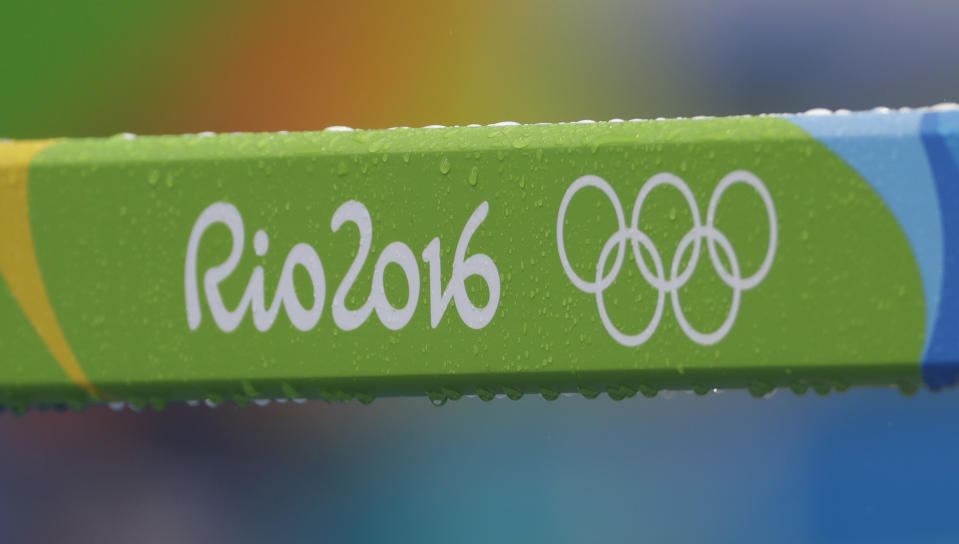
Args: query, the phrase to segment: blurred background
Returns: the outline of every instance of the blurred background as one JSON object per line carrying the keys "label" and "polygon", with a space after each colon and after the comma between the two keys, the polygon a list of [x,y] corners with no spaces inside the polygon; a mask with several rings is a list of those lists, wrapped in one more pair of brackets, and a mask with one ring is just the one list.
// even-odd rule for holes
{"label": "blurred background", "polygon": [[[0,414],[0,542],[105,541],[131,542],[416,541],[887,542],[959,542],[959,391],[904,397],[895,390],[867,389],[821,397],[783,392],[759,401],[740,391],[698,397],[684,393],[614,402],[606,397],[453,402],[436,409],[424,398],[378,400],[370,406],[316,402],[241,409],[178,406],[140,414],[93,408],[80,413]],[[631,1],[335,2],[170,0],[163,2],[0,2],[0,137],[20,138],[227,131],[313,130],[336,124],[364,128],[515,121],[524,122],[801,111],[815,107],[858,109],[924,105],[958,100],[959,2],[926,0],[908,2],[713,0]]]}

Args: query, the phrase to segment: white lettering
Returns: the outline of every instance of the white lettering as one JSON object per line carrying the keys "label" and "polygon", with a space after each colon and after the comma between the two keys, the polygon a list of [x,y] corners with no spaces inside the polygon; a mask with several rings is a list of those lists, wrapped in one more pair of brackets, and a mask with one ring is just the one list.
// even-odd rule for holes
{"label": "white lettering", "polygon": [[[202,322],[202,310],[198,285],[198,257],[200,241],[211,226],[221,224],[228,228],[232,237],[231,253],[223,262],[206,270],[203,275],[204,296],[216,326],[227,333],[235,330],[249,311],[257,331],[267,331],[272,328],[282,305],[292,325],[303,332],[315,328],[322,314],[326,296],[325,272],[321,259],[312,246],[306,243],[297,243],[287,255],[272,302],[267,308],[264,290],[266,272],[262,266],[255,266],[240,301],[233,310],[227,308],[220,292],[220,284],[234,273],[243,254],[245,233],[242,217],[235,206],[226,202],[217,202],[206,208],[194,224],[188,241],[184,279],[187,319],[190,330],[196,330]],[[388,244],[379,255],[373,270],[371,293],[358,309],[347,308],[346,299],[369,256],[372,245],[373,229],[370,213],[362,203],[349,200],[335,211],[331,220],[331,230],[336,233],[345,223],[355,223],[359,234],[357,254],[333,295],[332,314],[335,325],[345,331],[353,330],[364,324],[374,310],[381,324],[392,330],[400,330],[409,323],[419,302],[421,278],[416,257],[407,244],[397,241]],[[489,204],[485,201],[472,213],[461,234],[454,253],[452,277],[445,290],[441,285],[440,237],[434,238],[422,253],[422,258],[429,266],[431,326],[436,329],[452,299],[463,322],[473,329],[483,328],[492,320],[499,303],[501,285],[497,267],[489,255],[477,254],[466,258],[467,248],[473,236],[488,214]],[[390,263],[399,266],[407,280],[407,300],[401,307],[394,307],[386,295],[385,272]],[[489,295],[487,303],[481,308],[473,304],[465,288],[465,280],[476,274],[486,282]],[[308,307],[300,300],[294,284],[294,271],[298,265],[305,269],[312,283],[313,297]],[[265,231],[257,230],[253,242],[255,255],[262,257],[269,251],[269,237]]]}

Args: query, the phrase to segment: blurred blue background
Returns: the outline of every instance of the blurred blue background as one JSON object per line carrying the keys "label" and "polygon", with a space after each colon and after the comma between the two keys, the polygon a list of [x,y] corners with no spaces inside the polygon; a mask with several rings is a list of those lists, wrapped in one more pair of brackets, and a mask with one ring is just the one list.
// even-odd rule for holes
{"label": "blurred blue background", "polygon": [[[863,389],[822,397],[782,392],[763,400],[738,391],[698,397],[686,393],[621,401],[583,399],[461,400],[436,409],[425,399],[379,399],[370,406],[316,402],[241,409],[174,406],[161,413],[113,412],[103,406],[76,413],[32,412],[21,418],[0,415],[0,540],[5,542],[98,541],[140,542],[397,541],[906,542],[959,542],[959,392],[920,393],[910,398],[888,389]],[[490,123],[800,111],[815,107],[862,109],[878,106],[919,106],[958,100],[959,3],[929,0],[907,2],[711,0],[554,2],[416,2],[411,4],[234,1],[135,3],[113,0],[94,3],[0,3],[0,136],[15,138],[202,131],[304,130],[336,125],[375,128],[403,125]]]}

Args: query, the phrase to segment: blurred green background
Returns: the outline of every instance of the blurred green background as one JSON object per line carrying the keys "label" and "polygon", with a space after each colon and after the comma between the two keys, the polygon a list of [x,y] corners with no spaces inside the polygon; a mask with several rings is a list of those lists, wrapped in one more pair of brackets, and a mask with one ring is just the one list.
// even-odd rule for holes
{"label": "blurred green background", "polygon": [[[284,403],[256,409],[172,407],[161,413],[115,413],[102,406],[77,413],[0,416],[0,540],[7,542],[94,541],[172,542],[353,541],[448,541],[859,542],[958,542],[959,396],[953,391],[907,398],[892,390],[855,390],[842,395],[797,397],[786,392],[758,401],[739,391],[698,398],[684,393],[615,403],[607,398],[481,402],[467,399],[434,409],[426,399],[380,399],[370,406]],[[337,124],[366,128],[517,121],[524,122],[801,111],[814,107],[862,109],[878,106],[920,106],[958,99],[959,2],[926,0],[907,2],[710,0],[554,2],[309,2],[281,1],[0,2],[0,137],[21,138],[228,131],[314,130]]]}
{"label": "blurred green background", "polygon": [[342,124],[362,128],[517,121],[521,122],[802,111],[814,107],[862,109],[878,106],[928,105],[955,98],[959,77],[953,58],[957,43],[955,2],[943,0],[863,3],[849,0],[781,3],[756,0],[676,0],[669,2],[594,1],[379,2],[201,1],[134,2],[103,0],[96,2],[4,2],[0,26],[0,134],[7,137],[94,136],[118,133],[176,133],[205,131],[311,130]]}

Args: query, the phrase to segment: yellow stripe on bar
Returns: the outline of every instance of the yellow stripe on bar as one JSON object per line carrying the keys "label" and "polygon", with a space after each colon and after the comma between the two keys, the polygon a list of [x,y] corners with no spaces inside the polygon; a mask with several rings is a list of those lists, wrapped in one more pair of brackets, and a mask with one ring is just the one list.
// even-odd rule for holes
{"label": "yellow stripe on bar", "polygon": [[30,224],[28,196],[29,165],[35,155],[52,144],[56,140],[37,140],[0,143],[0,238],[0,272],[23,311],[53,357],[73,382],[94,396],[101,397],[106,396],[92,384],[78,362],[60,326],[44,285],[37,259]]}

